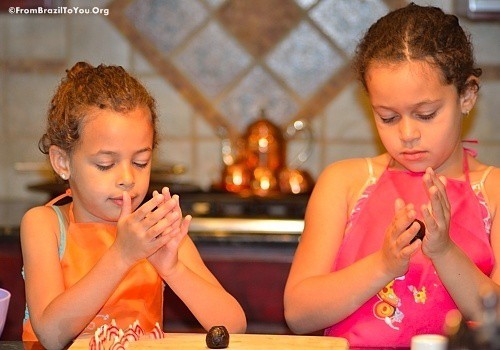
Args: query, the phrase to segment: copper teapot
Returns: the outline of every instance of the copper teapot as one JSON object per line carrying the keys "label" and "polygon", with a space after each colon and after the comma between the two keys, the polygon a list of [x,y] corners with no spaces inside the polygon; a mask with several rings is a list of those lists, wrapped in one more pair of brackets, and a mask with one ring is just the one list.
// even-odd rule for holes
{"label": "copper teapot", "polygon": [[248,126],[242,138],[232,142],[228,139],[223,139],[222,154],[225,165],[222,176],[222,185],[225,190],[238,193],[250,193],[260,196],[264,196],[281,193],[300,193],[309,192],[313,185],[312,177],[306,171],[287,167],[286,142],[292,138],[298,132],[306,132],[307,142],[306,149],[298,154],[291,163],[304,163],[310,155],[312,150],[312,131],[305,122],[298,120],[289,125],[284,133],[266,117],[266,113],[262,110],[259,118]]}

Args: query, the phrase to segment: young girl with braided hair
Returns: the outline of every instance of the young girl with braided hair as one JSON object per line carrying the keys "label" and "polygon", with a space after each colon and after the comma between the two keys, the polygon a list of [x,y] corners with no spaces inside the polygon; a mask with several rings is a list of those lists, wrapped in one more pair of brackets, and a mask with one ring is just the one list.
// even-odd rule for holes
{"label": "young girl with braided hair", "polygon": [[[442,9],[411,4],[387,14],[371,26],[357,47],[354,62],[359,78],[369,97],[376,128],[387,153],[372,158],[343,160],[330,165],[320,176],[309,201],[305,219],[305,226],[286,285],[284,301],[286,319],[292,330],[298,333],[307,333],[325,329],[325,335],[348,338],[351,346],[368,346],[409,347],[413,335],[435,333],[442,335],[447,312],[458,309],[466,319],[478,321],[481,309],[480,297],[483,287],[499,293],[500,223],[500,170],[478,161],[462,139],[462,122],[474,106],[478,93],[481,70],[475,67],[471,42],[455,16],[443,13]],[[425,236],[412,242],[420,228],[425,228]]]}

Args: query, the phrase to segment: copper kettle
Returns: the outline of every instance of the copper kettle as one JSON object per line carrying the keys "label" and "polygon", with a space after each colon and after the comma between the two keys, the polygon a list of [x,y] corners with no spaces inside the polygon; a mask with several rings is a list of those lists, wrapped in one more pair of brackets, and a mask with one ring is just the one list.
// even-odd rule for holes
{"label": "copper kettle", "polygon": [[[280,193],[298,193],[309,192],[313,184],[312,178],[305,170],[287,168],[286,147],[287,139],[294,136],[295,132],[307,129],[309,141],[313,141],[310,129],[303,121],[296,121],[291,124],[295,126],[291,130],[288,126],[285,136],[280,129],[267,118],[263,109],[258,119],[251,123],[247,128],[242,138],[237,141],[236,147],[231,147],[231,143],[226,140],[225,149],[223,145],[223,157],[225,165],[222,176],[222,185],[227,191],[241,193],[249,193],[261,196],[265,196]],[[308,142],[307,151],[300,154],[297,158],[302,164],[310,154],[313,142]],[[298,129],[297,125],[302,125]]]}

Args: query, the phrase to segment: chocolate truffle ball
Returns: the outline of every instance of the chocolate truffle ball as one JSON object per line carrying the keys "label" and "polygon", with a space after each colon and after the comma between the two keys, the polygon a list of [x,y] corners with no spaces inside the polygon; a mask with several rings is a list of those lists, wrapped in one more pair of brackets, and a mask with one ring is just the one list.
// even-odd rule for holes
{"label": "chocolate truffle ball", "polygon": [[209,331],[206,336],[206,345],[211,349],[223,349],[228,347],[229,343],[229,334],[225,326],[213,326]]}

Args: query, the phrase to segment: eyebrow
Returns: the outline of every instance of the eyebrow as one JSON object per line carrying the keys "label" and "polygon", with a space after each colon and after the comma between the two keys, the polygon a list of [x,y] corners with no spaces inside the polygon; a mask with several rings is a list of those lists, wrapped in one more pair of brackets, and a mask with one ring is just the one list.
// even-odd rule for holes
{"label": "eyebrow", "polygon": [[[423,105],[432,104],[434,104],[440,102],[440,100],[425,100],[412,105],[413,110],[414,109],[417,108]],[[393,110],[393,108],[387,106],[381,105],[374,105],[371,107],[376,108],[381,108],[389,110]]]}
{"label": "eyebrow", "polygon": [[[107,155],[114,156],[118,154],[117,152],[106,150],[100,150],[94,154],[94,156],[101,155]],[[135,152],[134,153],[134,154],[138,154],[148,152],[152,152],[152,148],[150,147],[146,147],[144,148],[139,150]]]}

